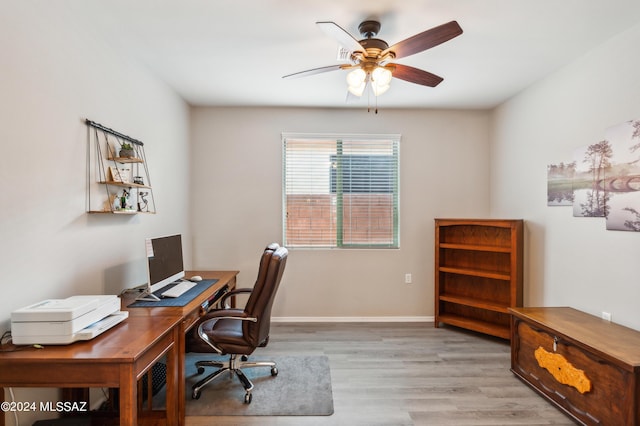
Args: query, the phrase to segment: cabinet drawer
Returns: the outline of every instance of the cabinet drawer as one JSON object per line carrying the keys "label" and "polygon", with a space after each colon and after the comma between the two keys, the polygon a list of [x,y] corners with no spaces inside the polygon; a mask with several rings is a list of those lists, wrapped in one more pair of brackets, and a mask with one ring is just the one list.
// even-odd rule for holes
{"label": "cabinet drawer", "polygon": [[[530,324],[520,319],[515,319],[513,323],[514,327],[514,338],[512,342],[512,371],[559,407],[583,424],[616,425],[636,425],[635,412],[634,413],[636,389],[635,377],[633,373],[613,363],[598,356],[571,339],[557,335],[551,330],[547,330],[534,324]],[[591,389],[579,391],[579,381],[574,378],[566,384],[561,383],[547,368],[557,374],[560,370],[576,372],[572,369],[582,370]],[[540,348],[550,354],[560,354],[568,364],[550,364],[537,359],[535,353]]]}
{"label": "cabinet drawer", "polygon": [[193,325],[199,320],[200,316],[201,316],[199,311],[193,311],[184,317],[183,322],[183,330],[186,331],[190,330]]}

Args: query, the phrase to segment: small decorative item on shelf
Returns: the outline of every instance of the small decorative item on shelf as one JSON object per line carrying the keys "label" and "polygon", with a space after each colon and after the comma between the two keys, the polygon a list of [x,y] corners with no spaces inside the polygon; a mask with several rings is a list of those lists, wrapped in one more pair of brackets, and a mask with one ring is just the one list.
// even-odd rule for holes
{"label": "small decorative item on shelf", "polygon": [[144,185],[144,180],[142,176],[136,176],[134,177],[133,178],[133,183],[140,185]]}
{"label": "small decorative item on shelf", "polygon": [[122,194],[120,198],[121,204],[121,208],[122,210],[126,210],[127,208],[127,204],[129,196],[129,192],[124,189],[122,190]]}
{"label": "small decorative item on shelf", "polygon": [[148,201],[146,197],[149,195],[149,192],[139,192],[139,197],[140,199],[138,203],[138,211],[141,212],[148,212],[149,210],[148,205]]}
{"label": "small decorative item on shelf", "polygon": [[109,166],[108,171],[108,178],[113,182],[129,183],[131,181],[131,177],[132,171],[130,167],[122,166],[121,167]]}
{"label": "small decorative item on shelf", "polygon": [[123,143],[121,146],[120,153],[119,151],[119,156],[123,158],[129,158],[134,157],[134,150],[131,144],[127,143]]}
{"label": "small decorative item on shelf", "polygon": [[120,209],[121,203],[120,199],[117,194],[109,195],[110,201],[106,207],[105,206],[105,211],[116,211]]}

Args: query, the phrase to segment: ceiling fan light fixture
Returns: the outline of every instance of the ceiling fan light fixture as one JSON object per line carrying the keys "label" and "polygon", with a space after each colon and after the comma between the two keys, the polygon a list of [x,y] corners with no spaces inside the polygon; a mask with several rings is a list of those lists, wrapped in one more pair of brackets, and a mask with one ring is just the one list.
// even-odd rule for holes
{"label": "ceiling fan light fixture", "polygon": [[381,95],[389,89],[392,76],[392,72],[388,69],[383,67],[377,67],[372,71],[371,78],[372,88],[373,92],[376,97]]}
{"label": "ceiling fan light fixture", "polygon": [[366,72],[362,68],[357,68],[347,74],[347,78],[348,88],[349,92],[358,97],[362,96],[366,86],[367,76]]}
{"label": "ceiling fan light fixture", "polygon": [[357,68],[347,74],[347,82],[350,87],[358,87],[364,84],[366,80],[366,72],[361,68]]}
{"label": "ceiling fan light fixture", "polygon": [[382,85],[372,84],[372,89],[375,96],[379,96],[386,92],[390,87],[390,84]]}
{"label": "ceiling fan light fixture", "polygon": [[392,78],[392,74],[390,70],[386,68],[382,67],[376,67],[372,73],[372,80],[374,83],[374,85],[380,86],[388,86],[390,83]]}
{"label": "ceiling fan light fixture", "polygon": [[366,87],[366,83],[364,82],[357,86],[348,85],[348,91],[354,95],[359,97],[363,94]]}

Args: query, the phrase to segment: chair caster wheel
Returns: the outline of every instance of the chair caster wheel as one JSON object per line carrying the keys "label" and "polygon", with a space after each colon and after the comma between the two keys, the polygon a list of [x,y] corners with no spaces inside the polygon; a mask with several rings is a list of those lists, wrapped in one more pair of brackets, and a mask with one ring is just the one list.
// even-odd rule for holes
{"label": "chair caster wheel", "polygon": [[196,399],[196,400],[200,398],[201,394],[201,392],[199,391],[194,390],[192,393],[192,399]]}
{"label": "chair caster wheel", "polygon": [[244,403],[246,404],[250,404],[252,400],[252,394],[250,393],[246,393],[244,399]]}
{"label": "chair caster wheel", "polygon": [[271,370],[271,374],[272,376],[276,376],[278,375],[278,371],[277,367],[272,367]]}
{"label": "chair caster wheel", "polygon": [[198,367],[197,372],[198,375],[203,374],[205,370],[205,368],[203,367]]}
{"label": "chair caster wheel", "polygon": [[248,360],[248,356],[246,355],[242,355],[241,357],[241,361],[247,362],[246,361]]}

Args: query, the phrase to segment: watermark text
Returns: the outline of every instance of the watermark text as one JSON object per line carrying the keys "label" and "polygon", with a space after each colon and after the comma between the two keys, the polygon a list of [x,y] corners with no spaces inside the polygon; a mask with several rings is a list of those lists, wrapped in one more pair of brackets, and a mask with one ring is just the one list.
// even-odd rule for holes
{"label": "watermark text", "polygon": [[0,403],[0,412],[27,412],[31,411],[50,412],[84,412],[88,411],[88,403],[85,401],[42,401],[38,402],[30,401],[7,401]]}

